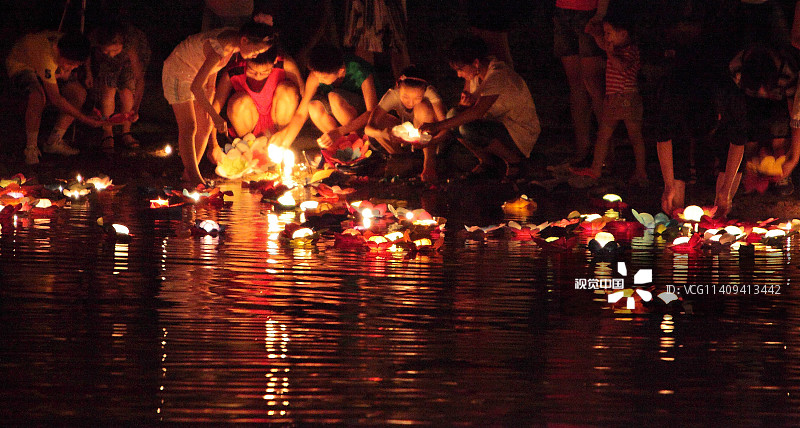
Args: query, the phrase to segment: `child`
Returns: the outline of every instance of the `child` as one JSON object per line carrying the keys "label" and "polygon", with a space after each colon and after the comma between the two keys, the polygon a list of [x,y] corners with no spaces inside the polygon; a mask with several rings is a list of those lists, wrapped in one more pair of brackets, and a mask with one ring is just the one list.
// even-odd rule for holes
{"label": "child", "polygon": [[631,40],[632,21],[618,15],[609,15],[603,21],[603,35],[596,31],[592,34],[601,48],[607,52],[606,73],[606,90],[592,166],[588,169],[576,170],[576,173],[596,179],[601,176],[602,167],[608,152],[611,137],[620,120],[624,121],[634,151],[635,161],[635,172],[631,179],[634,184],[642,186],[647,184],[647,173],[645,167],[645,150],[642,129],[643,110],[641,97],[637,87],[637,76],[640,68],[639,49]]}
{"label": "child", "polygon": [[[162,77],[162,83],[165,97],[173,109],[179,128],[179,150],[184,168],[182,180],[192,185],[205,183],[198,166],[207,144],[212,127],[223,133],[227,133],[227,124],[211,105],[211,99],[215,88],[217,72],[226,65],[234,53],[240,52],[244,58],[252,58],[271,47],[275,35],[271,26],[259,22],[251,21],[239,29],[223,28],[191,36],[178,45],[164,62]],[[219,154],[219,149],[215,146],[213,156]]]}
{"label": "child", "polygon": [[[297,65],[290,58],[278,55],[278,48],[274,46],[269,50],[230,69],[220,79],[214,101],[214,109],[219,112],[227,100],[227,115],[237,136],[241,137],[248,133],[253,133],[256,137],[264,135],[270,136],[288,124],[295,112],[299,102],[300,93],[299,87],[302,83]],[[228,100],[232,89],[236,93]]]}
{"label": "child", "polygon": [[24,36],[13,47],[6,60],[7,69],[13,91],[26,98],[25,124],[27,144],[24,152],[26,165],[38,164],[40,155],[38,144],[38,136],[43,108],[49,104],[55,105],[61,112],[51,134],[43,148],[44,152],[65,155],[74,155],[79,152],[62,141],[62,137],[74,118],[90,126],[102,126],[104,122],[84,114],[80,110],[86,98],[86,91],[79,81],[63,82],[69,77],[72,71],[87,60],[91,47],[85,36],[77,33],[60,34],[50,31],[45,31]]}
{"label": "child", "polygon": [[[149,60],[150,52],[145,34],[140,30],[131,26],[118,23],[109,23],[95,29],[90,37],[94,45],[89,71],[100,99],[100,112],[107,117],[113,116],[115,109],[115,97],[119,94],[121,113],[129,115],[131,119],[122,123],[122,143],[129,148],[138,147],[138,142],[131,133],[131,123],[138,120],[138,112],[144,92],[144,74]],[[103,127],[102,148],[109,150],[114,148],[114,138],[111,124]]]}
{"label": "child", "polygon": [[488,48],[483,40],[474,36],[464,36],[453,41],[448,50],[448,59],[450,66],[465,82],[461,103],[462,110],[449,119],[423,125],[419,131],[434,134],[457,127],[464,138],[459,140],[477,157],[479,163],[469,174],[474,175],[483,173],[492,155],[499,157],[505,164],[504,180],[514,180],[521,176],[520,162],[529,156],[539,136],[541,129],[534,102],[526,83],[520,76],[503,63],[488,55]]}
{"label": "child", "polygon": [[[445,117],[445,112],[440,96],[436,91],[421,75],[415,66],[410,66],[404,70],[395,87],[387,91],[371,114],[364,132],[379,142],[389,154],[395,154],[400,152],[402,142],[390,132],[392,128],[400,123],[411,122],[417,129],[424,123],[443,121]],[[423,147],[424,160],[421,178],[423,182],[432,182],[436,180],[436,145],[444,136],[446,132],[441,132]],[[396,117],[388,113],[394,111]]]}
{"label": "child", "polygon": [[364,128],[371,112],[378,103],[376,92],[372,66],[362,59],[354,56],[345,56],[339,49],[331,45],[321,44],[314,47],[309,54],[308,66],[311,71],[305,85],[304,95],[290,124],[271,138],[270,142],[287,148],[292,143],[310,114],[313,123],[324,133],[317,141],[322,148],[328,147],[340,137]]}

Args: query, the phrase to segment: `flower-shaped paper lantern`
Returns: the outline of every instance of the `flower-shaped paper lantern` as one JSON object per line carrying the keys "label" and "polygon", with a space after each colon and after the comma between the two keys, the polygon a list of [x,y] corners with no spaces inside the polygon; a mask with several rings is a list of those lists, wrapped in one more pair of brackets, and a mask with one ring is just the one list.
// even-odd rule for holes
{"label": "flower-shaped paper lantern", "polygon": [[608,257],[615,256],[620,248],[618,243],[617,243],[613,234],[606,232],[598,232],[593,239],[589,240],[588,247],[589,251],[595,256],[600,257]]}
{"label": "flower-shaped paper lantern", "polygon": [[617,221],[611,221],[606,224],[604,230],[614,235],[615,238],[619,241],[629,241],[636,237],[641,236],[645,230],[645,226],[638,222],[630,221],[621,220]]}
{"label": "flower-shaped paper lantern", "polygon": [[363,138],[354,133],[351,134],[341,137],[330,147],[322,149],[321,152],[326,162],[333,166],[348,165],[353,165],[372,155],[369,146],[369,140],[365,137]]}
{"label": "flower-shaped paper lantern", "polygon": [[524,194],[513,200],[505,202],[502,207],[503,211],[507,214],[521,216],[531,216],[537,209],[537,204],[528,198],[528,196]]}
{"label": "flower-shaped paper lantern", "polygon": [[93,177],[86,180],[86,185],[93,185],[96,191],[101,191],[112,186],[113,183],[110,177],[106,176],[99,176],[97,177]]}
{"label": "flower-shaped paper lantern", "polygon": [[539,235],[539,231],[538,227],[533,227],[523,226],[518,223],[514,221],[509,221],[507,225],[508,230],[512,231],[512,240],[523,241],[530,241]]}
{"label": "flower-shaped paper lantern", "polygon": [[607,194],[600,198],[596,198],[591,200],[590,202],[593,207],[605,210],[613,210],[617,212],[620,212],[628,208],[628,204],[624,202],[620,196],[615,194]]}
{"label": "flower-shaped paper lantern", "polygon": [[534,240],[542,249],[557,252],[564,252],[573,248],[577,243],[577,237],[573,236],[569,238],[565,236],[560,237],[552,236],[547,238],[536,237]]}
{"label": "flower-shaped paper lantern", "polygon": [[307,246],[314,245],[319,238],[319,234],[308,228],[298,223],[288,223],[284,229],[278,236],[279,241],[284,244],[295,246]]}
{"label": "flower-shaped paper lantern", "polygon": [[421,134],[417,128],[415,128],[413,124],[409,122],[405,122],[392,128],[391,132],[396,137],[410,144],[425,144],[431,141],[432,137],[430,134],[426,133]]}
{"label": "flower-shaped paper lantern", "polygon": [[667,248],[676,253],[686,254],[690,254],[695,252],[699,250],[703,242],[701,234],[697,233],[689,237],[684,237],[686,236],[676,238]]}
{"label": "flower-shaped paper lantern", "polygon": [[785,231],[781,229],[773,229],[764,234],[762,239],[762,243],[774,247],[781,247],[786,243],[787,235]]}

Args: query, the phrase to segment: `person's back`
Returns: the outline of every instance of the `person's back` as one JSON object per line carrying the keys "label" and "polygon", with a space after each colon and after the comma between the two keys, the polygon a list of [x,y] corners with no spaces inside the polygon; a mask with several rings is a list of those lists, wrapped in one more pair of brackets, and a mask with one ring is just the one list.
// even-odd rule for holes
{"label": "person's back", "polygon": [[540,124],[533,99],[526,83],[522,77],[507,66],[504,62],[493,60],[489,63],[489,68],[485,79],[476,89],[483,96],[499,95],[497,99],[488,110],[486,117],[500,121],[507,129],[512,138],[517,144],[523,154],[528,157],[541,131]]}
{"label": "person's back", "polygon": [[56,60],[55,47],[59,37],[58,33],[54,31],[42,31],[44,32],[33,33],[25,35],[15,43],[6,59],[6,64],[9,76],[11,77],[25,70],[35,71],[42,80],[55,82],[57,66]]}

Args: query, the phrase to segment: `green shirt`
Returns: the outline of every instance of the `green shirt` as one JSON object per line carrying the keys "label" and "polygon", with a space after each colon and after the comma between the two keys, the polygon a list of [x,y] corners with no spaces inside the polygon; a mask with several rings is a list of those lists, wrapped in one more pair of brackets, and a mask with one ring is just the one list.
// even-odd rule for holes
{"label": "green shirt", "polygon": [[320,83],[318,89],[319,94],[326,95],[334,89],[342,89],[351,92],[361,94],[361,86],[366,79],[373,73],[373,66],[363,59],[356,56],[349,55],[345,55],[344,59],[345,65],[345,75],[342,81],[334,85],[329,85]]}

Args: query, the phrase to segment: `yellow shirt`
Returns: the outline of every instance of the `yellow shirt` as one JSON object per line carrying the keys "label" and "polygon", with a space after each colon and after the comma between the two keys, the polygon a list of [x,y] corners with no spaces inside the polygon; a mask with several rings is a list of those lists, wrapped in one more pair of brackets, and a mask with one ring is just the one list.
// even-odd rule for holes
{"label": "yellow shirt", "polygon": [[9,76],[13,76],[23,71],[28,70],[34,71],[44,82],[56,84],[57,72],[58,66],[56,60],[56,47],[60,34],[53,31],[45,31],[37,33],[28,34],[16,42],[6,60],[6,65]]}

